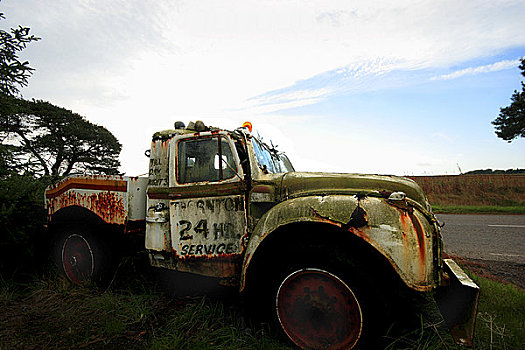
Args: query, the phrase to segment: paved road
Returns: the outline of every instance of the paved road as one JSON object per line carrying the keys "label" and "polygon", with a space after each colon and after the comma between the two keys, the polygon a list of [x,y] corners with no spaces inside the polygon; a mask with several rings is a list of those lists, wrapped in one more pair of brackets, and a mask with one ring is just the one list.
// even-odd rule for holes
{"label": "paved road", "polygon": [[520,264],[525,264],[525,215],[472,215],[438,214],[438,219],[441,223],[445,222],[445,226],[442,229],[445,253],[473,259],[478,259],[498,261],[512,262]]}

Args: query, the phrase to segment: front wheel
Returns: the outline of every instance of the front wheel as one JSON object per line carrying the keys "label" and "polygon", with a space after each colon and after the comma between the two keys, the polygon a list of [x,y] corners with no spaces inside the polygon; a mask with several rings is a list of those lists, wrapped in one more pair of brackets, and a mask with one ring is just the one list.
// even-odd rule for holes
{"label": "front wheel", "polygon": [[363,325],[363,312],[358,300],[351,288],[341,279],[335,275],[325,270],[313,268],[306,268],[295,271],[284,278],[276,294],[276,310],[278,319],[282,328],[291,341],[301,348],[306,349],[352,349],[357,343],[361,337]]}

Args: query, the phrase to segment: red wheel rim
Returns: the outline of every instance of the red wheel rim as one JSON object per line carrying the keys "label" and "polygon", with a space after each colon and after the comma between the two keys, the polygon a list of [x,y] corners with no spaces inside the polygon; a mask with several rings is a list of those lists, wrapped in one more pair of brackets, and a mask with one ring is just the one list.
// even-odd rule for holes
{"label": "red wheel rim", "polygon": [[315,269],[304,269],[295,272],[285,278],[277,293],[276,302],[276,309],[280,324],[287,335],[295,344],[304,349],[352,349],[360,338],[362,327],[362,314],[360,306],[352,290],[338,277],[326,271]]}
{"label": "red wheel rim", "polygon": [[73,234],[68,237],[64,243],[62,251],[62,262],[65,274],[74,283],[82,284],[90,281],[94,270],[94,262],[93,253],[89,244],[83,236],[77,234]]}

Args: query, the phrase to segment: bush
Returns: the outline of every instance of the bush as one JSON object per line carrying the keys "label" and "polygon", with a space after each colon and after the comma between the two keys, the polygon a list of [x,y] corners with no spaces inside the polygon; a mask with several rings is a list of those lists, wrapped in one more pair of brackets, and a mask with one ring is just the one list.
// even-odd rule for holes
{"label": "bush", "polygon": [[42,238],[46,215],[44,208],[43,194],[48,183],[47,179],[37,179],[29,175],[11,174],[0,179],[0,229],[0,275],[9,278],[33,271],[37,265],[36,261],[47,252],[40,243]]}

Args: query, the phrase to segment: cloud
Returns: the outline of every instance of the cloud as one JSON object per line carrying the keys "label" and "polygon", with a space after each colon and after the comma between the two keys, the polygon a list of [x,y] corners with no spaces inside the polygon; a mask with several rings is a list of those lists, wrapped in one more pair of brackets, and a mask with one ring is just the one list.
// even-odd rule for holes
{"label": "cloud", "polygon": [[447,142],[448,143],[452,143],[454,140],[451,136],[442,132],[436,132],[431,135],[431,136],[436,139]]}
{"label": "cloud", "polygon": [[326,87],[327,88],[297,90],[291,89],[279,92],[265,94],[248,99],[246,105],[241,109],[248,110],[253,113],[266,113],[291,108],[305,106],[319,102],[330,95],[334,91],[330,88]]}
{"label": "cloud", "polygon": [[291,85],[284,88],[270,91],[263,94],[248,98],[245,105],[241,109],[257,113],[265,113],[313,104],[324,100],[339,93],[346,93],[354,91],[364,91],[384,86],[385,82],[392,79],[387,75],[398,67],[398,63],[387,59],[376,58],[367,62],[357,62],[350,65],[325,72],[307,79],[298,81]]}
{"label": "cloud", "polygon": [[[302,86],[306,83],[328,83],[336,90],[362,86],[369,79],[396,69],[402,71],[451,66],[485,55],[525,44],[525,33],[522,29],[525,7],[514,1],[486,1],[438,2],[429,0],[417,1],[310,1],[307,6],[301,1],[235,1],[163,2],[148,0],[117,0],[106,2],[56,0],[52,3],[30,0],[19,2],[5,0],[7,19],[29,25],[43,40],[28,48],[31,63],[37,68],[27,94],[39,97],[58,97],[54,87],[60,87],[60,103],[67,104],[76,101],[111,101],[106,96],[121,95],[129,100],[148,99],[148,103],[172,105],[173,96],[177,96],[177,108],[184,113],[198,109],[203,113],[242,107],[253,97],[295,86],[297,90],[316,91],[320,86]],[[318,80],[331,74],[330,80]]]}
{"label": "cloud", "polygon": [[519,58],[514,60],[504,60],[491,64],[475,67],[471,67],[464,69],[459,70],[451,73],[433,77],[432,76],[431,80],[449,80],[459,78],[459,77],[475,75],[479,74],[499,71],[518,67],[520,63]]}
{"label": "cloud", "polygon": [[[147,139],[150,132],[171,126],[174,120],[221,117],[242,120],[247,116],[290,108],[314,104],[339,94],[391,88],[420,83],[444,70],[483,57],[490,57],[525,46],[523,1],[503,0],[434,1],[344,0],[281,1],[275,0],[216,1],[212,0],[190,1],[124,0],[102,1],[80,0],[76,1],[2,0],[1,5],[10,25],[25,24],[43,40],[29,46],[22,54],[36,70],[23,96],[45,99],[85,115],[93,122],[102,123],[116,133],[124,145],[123,164],[134,164],[138,151],[137,139]],[[284,119],[274,116],[272,122]]]}

